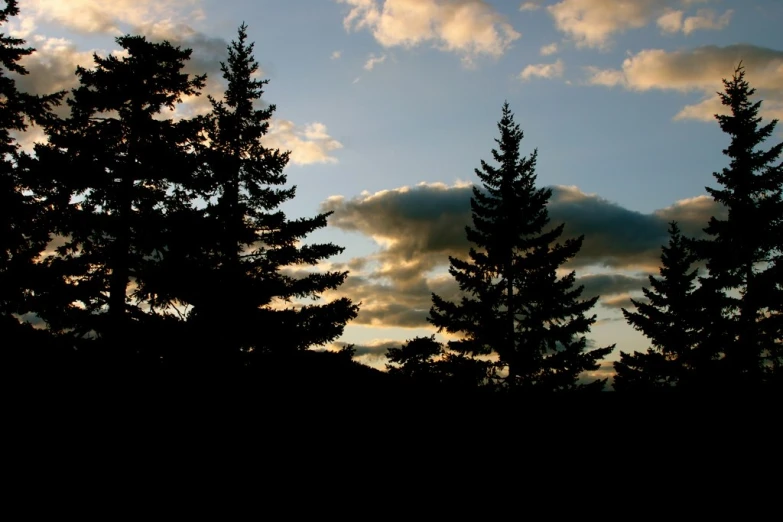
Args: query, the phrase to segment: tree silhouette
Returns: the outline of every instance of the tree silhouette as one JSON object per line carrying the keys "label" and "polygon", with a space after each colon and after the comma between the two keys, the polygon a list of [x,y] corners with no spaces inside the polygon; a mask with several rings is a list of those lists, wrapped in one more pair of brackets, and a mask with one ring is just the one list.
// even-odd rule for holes
{"label": "tree silhouette", "polygon": [[761,125],[762,120],[758,115],[761,103],[749,100],[756,92],[745,79],[745,71],[740,63],[730,80],[724,80],[724,92],[719,93],[723,104],[730,109],[730,114],[716,116],[721,128],[730,138],[730,144],[723,152],[730,160],[729,166],[714,175],[721,188],[707,188],[710,195],[729,210],[727,219],[711,218],[705,231],[709,238],[693,242],[693,247],[699,258],[705,260],[709,275],[700,280],[704,293],[725,303],[712,316],[715,330],[723,334],[721,344],[714,342],[709,347],[716,351],[722,350],[721,377],[739,387],[755,387],[779,375],[783,361],[781,320],[783,309],[783,274],[781,265],[783,257],[783,236],[781,232],[783,209],[783,163],[777,161],[783,149],[783,143],[779,143],[766,150],[759,148],[773,133],[778,120]]}
{"label": "tree silhouette", "polygon": [[[31,289],[35,286],[39,271],[35,261],[49,240],[49,230],[43,218],[45,204],[31,193],[31,181],[19,164],[27,157],[19,151],[19,145],[11,133],[25,131],[30,123],[39,124],[49,120],[52,108],[60,104],[64,92],[43,96],[34,96],[17,90],[15,79],[8,74],[25,75],[29,72],[18,62],[35,51],[31,48],[23,48],[24,40],[0,34],[0,337],[7,342],[12,340],[13,332],[20,332],[17,317],[31,311],[29,300]],[[0,10],[0,26],[5,26],[10,18],[19,14],[18,1],[7,0],[5,9]]]}
{"label": "tree silhouette", "polygon": [[77,337],[97,337],[110,347],[113,354],[133,355],[150,341],[139,339],[139,332],[155,311],[155,297],[143,292],[146,274],[165,256],[166,213],[169,207],[177,204],[176,187],[193,175],[196,163],[191,152],[199,140],[198,127],[188,120],[178,121],[163,116],[164,110],[173,111],[184,96],[197,95],[204,84],[204,76],[191,77],[181,71],[192,52],[166,43],[151,43],[141,36],[125,36],[115,39],[124,52],[103,57],[94,54],[94,69],[78,67],[76,73],[80,83],[69,98],[70,118],[47,128],[49,143],[35,148],[43,175],[48,175],[56,189],[65,194],[67,203],[59,212],[59,233],[67,238],[49,267],[68,284],[54,292],[46,311],[46,319],[55,329],[69,331]]}
{"label": "tree silhouette", "polygon": [[399,348],[390,348],[386,355],[388,362],[385,367],[390,375],[401,377],[408,384],[433,390],[438,389],[450,391],[469,392],[481,389],[488,389],[491,382],[493,364],[489,361],[477,360],[452,351],[437,341],[434,335],[429,337],[417,337],[408,341]]}
{"label": "tree silhouette", "polygon": [[700,352],[700,343],[704,330],[701,304],[696,288],[697,271],[693,266],[696,256],[687,248],[687,240],[682,235],[676,222],[671,222],[668,229],[669,237],[668,246],[662,247],[660,278],[649,276],[650,287],[641,289],[649,302],[631,299],[637,311],[622,310],[627,322],[650,339],[652,346],[646,353],[620,353],[621,359],[614,364],[616,372],[614,387],[616,391],[645,391],[655,389],[669,389],[676,386],[686,387],[693,384],[698,374],[708,372],[711,362],[711,354]]}
{"label": "tree silhouette", "polygon": [[254,43],[247,43],[247,26],[243,24],[238,31],[238,38],[228,47],[228,60],[220,66],[228,86],[221,101],[210,97],[212,110],[208,117],[208,146],[200,152],[203,168],[190,185],[208,204],[199,214],[199,225],[179,235],[181,260],[167,276],[170,282],[181,276],[176,291],[182,301],[193,306],[187,318],[201,344],[212,350],[210,358],[224,356],[236,361],[243,354],[305,349],[311,346],[326,344],[341,335],[345,324],[357,314],[357,307],[346,297],[327,303],[295,306],[290,302],[295,298],[317,300],[324,291],[339,288],[348,272],[327,272],[298,275],[289,269],[304,265],[314,265],[344,250],[333,244],[300,244],[310,233],[326,226],[328,214],[292,220],[278,207],[295,196],[295,187],[285,187],[287,178],[284,172],[290,153],[264,147],[263,141],[276,106],[262,106],[263,87],[269,82],[257,78],[258,65],[253,56]]}
{"label": "tree silhouette", "polygon": [[535,170],[537,150],[528,157],[521,156],[519,148],[523,135],[506,102],[498,126],[500,138],[495,140],[499,147],[491,151],[498,168],[481,161],[481,170],[475,170],[484,188],[474,187],[471,203],[474,227],[466,227],[467,239],[478,248],[470,248],[469,261],[450,257],[450,271],[465,294],[460,303],[448,302],[434,294],[429,320],[441,330],[462,335],[461,339],[449,342],[450,349],[466,356],[495,356],[508,375],[502,379],[507,389],[515,390],[561,391],[582,388],[602,389],[606,381],[600,380],[587,385],[578,383],[580,373],[598,368],[598,360],[610,352],[613,347],[588,350],[585,334],[596,319],[585,315],[596,304],[597,298],[579,300],[584,287],[574,287],[575,272],[559,278],[555,271],[576,255],[581,247],[583,237],[564,240],[562,244],[554,242],[563,234],[564,224],[545,231],[549,221],[547,204],[551,196],[551,189],[537,189]]}

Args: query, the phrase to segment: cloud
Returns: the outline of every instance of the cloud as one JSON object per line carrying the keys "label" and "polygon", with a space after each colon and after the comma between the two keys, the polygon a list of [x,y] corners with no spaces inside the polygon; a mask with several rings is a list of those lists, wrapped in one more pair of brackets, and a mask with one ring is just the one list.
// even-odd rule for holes
{"label": "cloud", "polygon": [[646,275],[638,276],[632,276],[621,274],[612,273],[608,274],[594,274],[582,276],[577,279],[576,284],[585,286],[582,297],[587,299],[597,296],[609,296],[622,295],[632,291],[637,291],[645,286],[649,286],[649,281]]}
{"label": "cloud", "polygon": [[633,0],[621,2],[614,0],[563,0],[547,8],[554,19],[557,28],[571,37],[579,47],[606,48],[611,44],[611,37],[615,34],[647,26],[653,20],[657,20],[658,25],[663,31],[672,33],[681,31],[687,34],[697,29],[722,29],[730,22],[731,10],[719,17],[710,9],[699,9],[696,15],[684,18],[684,11],[674,8],[681,7],[687,8],[698,3],[706,3],[711,0]]}
{"label": "cloud", "polygon": [[721,30],[729,25],[734,10],[727,10],[723,15],[719,16],[714,10],[708,9],[699,9],[695,16],[684,17],[684,12],[680,10],[672,10],[665,13],[658,18],[657,23],[663,32],[671,34],[673,33],[682,32],[687,35],[697,30]]}
{"label": "cloud", "polygon": [[533,11],[537,10],[541,8],[540,2],[528,1],[526,1],[521,4],[519,8],[520,11]]}
{"label": "cloud", "polygon": [[547,56],[558,53],[558,44],[556,43],[550,43],[552,44],[545,45],[540,48],[540,54],[544,56]]}
{"label": "cloud", "polygon": [[376,368],[385,370],[385,365],[387,361],[386,354],[390,348],[400,348],[403,343],[399,341],[384,339],[375,339],[366,343],[360,344],[347,343],[343,342],[336,342],[332,344],[331,351],[337,351],[351,344],[355,350],[355,355],[354,360],[360,363]]}
{"label": "cloud", "polygon": [[[351,273],[338,292],[362,304],[356,324],[413,328],[426,327],[432,291],[452,301],[459,299],[460,292],[454,280],[446,271],[449,256],[465,259],[470,246],[465,237],[465,226],[471,222],[470,201],[473,186],[467,184],[424,183],[414,187],[402,187],[348,199],[335,195],[322,204],[321,211],[331,211],[330,225],[346,231],[359,233],[373,240],[379,247],[378,251],[336,269],[350,269]],[[581,252],[566,268],[588,271],[588,267],[604,266],[611,273],[583,275],[577,282],[585,285],[585,296],[601,295],[606,297],[638,290],[647,284],[646,273],[657,273],[662,247],[668,241],[667,222],[677,218],[685,235],[700,236],[711,215],[725,216],[721,208],[707,196],[686,199],[650,214],[634,212],[592,194],[586,194],[575,187],[552,186],[553,193],[549,207],[551,226],[566,222],[564,237],[585,236]]]}
{"label": "cloud", "polygon": [[663,33],[676,33],[682,30],[684,11],[680,10],[669,10],[657,19],[657,24]]}
{"label": "cloud", "polygon": [[14,76],[19,89],[33,94],[46,94],[73,88],[77,83],[75,72],[78,65],[84,65],[88,66],[93,63],[93,51],[80,51],[73,42],[62,38],[49,38],[35,34],[28,43],[37,50],[20,61],[27,68],[29,75]]}
{"label": "cloud", "polygon": [[410,48],[429,43],[441,50],[459,54],[468,65],[476,58],[483,55],[497,57],[503,55],[520,35],[511,25],[484,0],[337,0],[338,3],[346,4],[351,7],[343,22],[347,31],[369,30],[378,43],[387,48],[400,46]]}
{"label": "cloud", "polygon": [[337,159],[330,154],[334,151],[343,148],[343,145],[328,134],[327,128],[324,124],[317,122],[307,124],[303,126],[298,126],[288,120],[277,119],[272,121],[268,133],[263,140],[264,146],[271,148],[277,148],[291,151],[291,163],[298,165],[305,165],[319,163],[336,163]]}
{"label": "cloud", "polygon": [[696,30],[721,30],[729,25],[734,10],[728,10],[718,18],[714,11],[709,9],[700,9],[696,15],[685,18],[682,29],[685,34],[689,34]]}
{"label": "cloud", "polygon": [[135,27],[178,19],[183,20],[203,17],[203,13],[197,6],[199,2],[195,0],[113,0],[109,2],[102,0],[20,0],[20,10],[32,19],[56,24],[73,31],[81,33],[100,33],[118,36],[127,32],[129,27]]}
{"label": "cloud", "polygon": [[381,64],[387,59],[385,54],[378,57],[371,53],[364,65],[365,70],[369,71],[373,70],[376,65]]}
{"label": "cloud", "polygon": [[526,66],[519,75],[519,78],[524,81],[530,80],[533,77],[550,79],[563,76],[564,70],[564,64],[559,58],[556,62],[549,64],[538,64]]}
{"label": "cloud", "polygon": [[731,77],[736,66],[741,60],[746,71],[746,78],[757,91],[757,97],[764,100],[761,115],[768,118],[779,117],[783,103],[783,51],[743,44],[723,47],[706,46],[688,50],[668,51],[657,49],[643,50],[625,59],[621,69],[608,69],[588,68],[588,83],[606,86],[621,86],[632,91],[666,90],[682,92],[701,92],[705,97],[697,104],[685,106],[674,119],[713,120],[716,113],[726,113],[715,92],[723,90],[722,79]]}

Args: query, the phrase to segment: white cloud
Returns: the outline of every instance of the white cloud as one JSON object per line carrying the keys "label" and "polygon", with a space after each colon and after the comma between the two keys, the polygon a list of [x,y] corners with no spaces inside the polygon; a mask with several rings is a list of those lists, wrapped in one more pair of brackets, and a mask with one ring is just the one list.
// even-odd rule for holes
{"label": "white cloud", "polygon": [[526,1],[521,4],[519,8],[520,11],[534,11],[540,9],[541,7],[540,1]]}
{"label": "white cloud", "polygon": [[476,57],[484,55],[500,57],[520,35],[511,25],[484,0],[335,0],[352,7],[344,19],[345,30],[368,30],[381,45],[388,48],[398,46],[409,48],[429,43],[444,51],[454,52],[460,55],[466,64],[470,64]]}
{"label": "white cloud", "polygon": [[523,69],[523,71],[519,74],[519,78],[525,81],[529,80],[534,77],[552,79],[550,78],[562,77],[564,70],[564,64],[559,58],[555,63],[547,64],[541,64],[529,65]]}
{"label": "white cloud", "polygon": [[385,54],[378,57],[371,53],[364,65],[365,70],[369,71],[373,70],[375,66],[385,62],[386,58]]}
{"label": "white cloud", "polygon": [[93,63],[93,53],[107,54],[98,50],[80,51],[73,42],[63,38],[49,38],[35,34],[28,43],[37,51],[21,59],[21,64],[28,70],[29,74],[15,77],[18,86],[21,90],[35,94],[46,94],[64,90],[69,90],[77,85],[77,79],[75,72],[78,65],[90,67]]}
{"label": "white cloud", "polygon": [[700,9],[695,16],[688,17],[684,20],[682,30],[686,35],[696,30],[721,30],[729,25],[734,10],[728,10],[718,18],[714,11],[709,9]]}
{"label": "white cloud", "polygon": [[732,15],[731,9],[719,17],[711,9],[699,9],[695,15],[687,17],[682,9],[715,0],[563,0],[547,8],[554,19],[557,28],[568,35],[581,47],[605,48],[610,45],[612,35],[644,27],[655,19],[662,31],[669,33],[683,32],[687,34],[700,29],[721,29],[727,26]]}
{"label": "white cloud", "polygon": [[657,23],[658,27],[665,33],[678,33],[682,28],[683,23],[684,11],[680,10],[669,10],[658,18]]}
{"label": "white cloud", "polygon": [[658,25],[664,33],[676,33],[681,32],[687,35],[697,30],[721,30],[728,26],[733,14],[733,10],[728,10],[722,15],[718,17],[715,11],[710,9],[699,9],[696,14],[692,16],[684,17],[684,12],[680,10],[670,10],[656,20]]}
{"label": "white cloud", "polygon": [[337,159],[330,155],[333,151],[343,148],[342,144],[329,135],[327,128],[324,124],[317,122],[307,124],[302,127],[295,125],[292,121],[279,119],[272,121],[268,133],[263,140],[264,147],[291,150],[290,162],[294,164],[305,165],[319,163],[336,163]]}
{"label": "white cloud", "polygon": [[65,28],[82,33],[105,33],[119,35],[124,33],[123,26],[140,26],[177,18],[185,20],[199,17],[198,0],[20,0],[20,11],[26,13],[38,20],[59,24]]}
{"label": "white cloud", "polygon": [[544,56],[547,56],[558,53],[558,46],[557,42],[542,46],[540,49],[540,54]]}
{"label": "white cloud", "polygon": [[783,51],[747,45],[733,45],[728,47],[707,46],[694,49],[669,52],[658,49],[644,50],[625,59],[621,70],[588,68],[590,75],[588,82],[595,85],[612,86],[621,86],[634,91],[667,90],[683,92],[701,92],[704,96],[703,100],[696,104],[686,106],[674,118],[713,121],[713,114],[725,112],[715,93],[723,90],[722,79],[731,77],[738,63],[742,60],[748,82],[757,90],[757,97],[763,100],[761,115],[767,118],[778,117],[783,99]]}

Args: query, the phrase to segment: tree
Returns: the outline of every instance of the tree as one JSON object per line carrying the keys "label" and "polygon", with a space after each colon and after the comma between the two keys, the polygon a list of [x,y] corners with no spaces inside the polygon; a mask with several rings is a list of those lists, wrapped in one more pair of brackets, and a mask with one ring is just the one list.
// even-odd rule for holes
{"label": "tree", "polygon": [[[209,202],[200,214],[200,225],[192,230],[200,236],[181,243],[181,259],[173,270],[188,276],[177,283],[176,293],[182,302],[192,306],[188,319],[203,344],[217,350],[210,357],[224,356],[234,359],[249,351],[265,353],[288,349],[303,350],[311,346],[326,344],[341,335],[345,324],[357,314],[357,307],[346,297],[324,304],[291,305],[293,298],[317,300],[324,291],[339,288],[348,272],[328,272],[293,275],[290,269],[305,265],[314,265],[344,250],[333,244],[299,244],[312,232],[326,226],[328,213],[309,218],[288,219],[279,206],[295,197],[296,187],[284,188],[287,178],[284,172],[290,153],[264,147],[263,138],[268,132],[275,105],[261,106],[263,88],[269,81],[257,79],[258,65],[253,56],[254,43],[247,43],[247,27],[243,24],[228,49],[228,60],[220,66],[227,84],[223,100],[210,99],[212,110],[208,118],[208,147],[201,152],[203,170],[190,186]],[[199,274],[194,285],[192,278],[194,273]],[[176,279],[176,274],[169,274],[168,279]]]}
{"label": "tree", "polygon": [[399,348],[390,348],[386,356],[388,361],[386,368],[389,374],[399,376],[411,383],[424,387],[437,388],[451,392],[473,392],[477,390],[490,388],[493,365],[488,361],[473,359],[447,349],[444,345],[435,340],[435,335],[428,337],[417,337],[408,341]]}
{"label": "tree", "polygon": [[[50,118],[52,108],[60,104],[64,92],[38,97],[17,90],[15,79],[7,74],[25,75],[29,72],[19,63],[22,58],[33,53],[34,49],[20,47],[26,44],[24,40],[0,34],[0,328],[3,332],[0,337],[9,340],[9,330],[18,331],[18,321],[15,316],[30,312],[29,293],[37,273],[35,260],[50,238],[43,218],[45,205],[30,193],[29,180],[24,176],[19,164],[22,155],[12,132],[24,132],[30,123],[42,123]],[[0,10],[0,25],[5,25],[10,17],[19,15],[17,0],[7,0],[5,9]]]}
{"label": "tree", "polygon": [[47,128],[49,144],[36,147],[43,176],[49,175],[53,186],[64,195],[65,204],[58,211],[59,233],[67,239],[50,267],[67,284],[56,291],[47,305],[46,318],[55,329],[69,331],[77,337],[96,337],[109,346],[111,353],[133,355],[150,341],[138,339],[140,331],[154,315],[155,299],[142,293],[147,273],[166,255],[165,235],[167,209],[178,204],[176,187],[193,175],[196,164],[190,153],[199,140],[198,127],[190,120],[177,121],[163,117],[164,110],[173,111],[184,96],[198,95],[206,76],[191,77],[181,71],[192,52],[166,43],[151,43],[141,36],[125,36],[115,39],[124,52],[103,57],[94,54],[94,69],[78,67],[76,73],[80,83],[69,98],[70,118]]}
{"label": "tree", "polygon": [[721,347],[714,342],[712,348],[721,359],[721,375],[727,382],[739,387],[755,387],[779,375],[783,362],[781,317],[783,310],[783,233],[783,165],[778,159],[783,149],[783,143],[779,143],[766,150],[759,148],[774,132],[777,119],[761,126],[762,118],[758,116],[761,101],[750,101],[755,91],[745,79],[745,71],[740,63],[730,80],[724,80],[724,92],[718,94],[731,114],[716,116],[721,128],[730,138],[730,144],[723,152],[730,160],[729,166],[714,174],[720,188],[706,187],[712,197],[728,209],[727,219],[711,218],[705,231],[708,238],[694,242],[693,247],[699,258],[705,261],[708,275],[700,280],[706,291],[727,303],[713,314],[714,327],[727,334]]}
{"label": "tree", "polygon": [[579,300],[584,287],[575,287],[575,272],[558,278],[556,271],[579,252],[584,237],[567,239],[562,243],[554,243],[563,234],[564,224],[545,231],[549,221],[547,206],[552,190],[535,188],[537,149],[528,157],[521,156],[519,148],[523,135],[506,102],[498,126],[500,137],[492,154],[499,167],[494,167],[483,161],[475,172],[483,184],[482,188],[474,187],[471,203],[473,227],[466,227],[467,237],[472,244],[467,262],[450,256],[450,272],[465,295],[459,303],[448,302],[434,294],[429,321],[441,330],[461,335],[461,339],[449,342],[450,349],[466,356],[495,356],[508,375],[502,379],[508,389],[556,391],[588,387],[601,390],[606,381],[596,381],[589,385],[579,384],[580,373],[598,368],[598,360],[610,352],[613,346],[589,350],[584,335],[595,321],[595,316],[585,316],[598,299]]}
{"label": "tree", "polygon": [[660,278],[649,275],[650,287],[641,289],[648,302],[632,299],[636,312],[621,309],[627,322],[650,339],[652,346],[646,353],[620,353],[621,359],[614,364],[616,372],[614,387],[617,391],[642,391],[654,389],[669,389],[676,386],[688,386],[696,378],[694,374],[708,371],[712,356],[700,350],[704,326],[702,320],[702,307],[696,287],[698,270],[693,267],[695,256],[687,246],[687,239],[683,237],[676,222],[671,222],[668,229],[669,237],[668,246],[662,247]]}

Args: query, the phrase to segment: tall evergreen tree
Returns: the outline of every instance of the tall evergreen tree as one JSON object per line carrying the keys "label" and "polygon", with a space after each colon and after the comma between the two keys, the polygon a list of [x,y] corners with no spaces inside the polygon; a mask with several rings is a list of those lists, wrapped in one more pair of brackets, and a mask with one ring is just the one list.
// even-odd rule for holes
{"label": "tall evergreen tree", "polygon": [[[23,314],[30,311],[27,297],[36,276],[35,259],[44,248],[49,239],[48,228],[42,220],[44,205],[30,193],[30,182],[23,174],[19,166],[20,156],[19,146],[12,135],[12,131],[21,132],[27,130],[29,123],[43,123],[50,118],[52,108],[60,104],[63,93],[41,96],[34,96],[17,90],[15,79],[8,74],[25,75],[29,72],[19,63],[21,59],[33,53],[35,49],[22,47],[26,41],[0,33],[0,326],[4,331],[0,336],[9,341],[9,332],[4,327],[15,330],[18,323],[13,314]],[[19,14],[18,1],[6,0],[6,7],[0,10],[0,26],[5,26],[10,18]]]}
{"label": "tall evergreen tree", "polygon": [[549,221],[547,206],[552,190],[535,187],[537,150],[528,157],[521,156],[519,148],[523,135],[506,102],[498,126],[500,136],[492,152],[497,168],[483,161],[476,172],[484,187],[474,187],[471,203],[474,226],[466,226],[467,239],[478,248],[471,248],[468,261],[450,257],[450,271],[465,294],[460,303],[448,302],[434,294],[429,320],[440,329],[463,337],[459,340],[450,342],[448,347],[458,353],[470,356],[495,356],[508,375],[503,379],[507,388],[552,391],[569,390],[586,387],[602,389],[606,381],[596,381],[590,385],[579,384],[580,373],[598,368],[598,360],[610,352],[613,347],[588,350],[585,336],[596,317],[584,315],[596,304],[597,298],[579,300],[584,287],[575,287],[575,272],[558,278],[556,270],[576,255],[582,246],[582,236],[555,243],[563,233],[564,223],[545,231]]}
{"label": "tall evergreen tree", "polygon": [[[269,82],[257,78],[258,65],[253,56],[254,44],[247,41],[247,27],[243,24],[228,49],[228,60],[220,65],[227,85],[223,100],[211,99],[212,111],[208,118],[208,146],[202,153],[204,170],[193,186],[208,203],[201,216],[201,224],[195,232],[199,235],[181,244],[182,260],[174,270],[182,274],[197,274],[196,281],[180,280],[175,293],[192,308],[187,321],[194,326],[201,344],[217,349],[210,357],[221,354],[234,359],[250,351],[265,353],[286,349],[299,350],[327,343],[341,335],[346,322],[356,316],[357,308],[346,297],[323,304],[308,304],[297,307],[290,301],[296,298],[317,300],[324,291],[338,288],[345,280],[347,272],[310,273],[299,277],[286,272],[285,268],[316,264],[344,250],[333,244],[300,244],[312,232],[327,225],[327,213],[312,218],[288,219],[279,206],[295,197],[295,187],[285,187],[287,178],[284,172],[290,153],[264,147],[263,140],[276,107],[262,104],[263,87]],[[187,265],[191,270],[180,270]]]}
{"label": "tall evergreen tree", "polygon": [[783,164],[779,160],[783,147],[783,142],[764,150],[760,146],[773,135],[777,120],[761,125],[762,119],[758,114],[762,101],[750,101],[755,91],[745,79],[745,71],[740,63],[730,80],[724,80],[724,92],[720,93],[723,105],[729,108],[730,114],[716,116],[721,128],[730,138],[730,144],[723,152],[730,160],[729,166],[714,175],[720,188],[706,187],[712,197],[728,209],[727,219],[711,218],[705,231],[709,238],[693,242],[697,255],[707,263],[708,275],[700,281],[705,291],[724,300],[727,304],[713,316],[715,329],[728,334],[722,346],[713,346],[713,350],[722,350],[722,377],[741,387],[762,385],[775,372],[779,377],[783,360],[781,318],[783,310],[783,233]]}
{"label": "tall evergreen tree", "polygon": [[185,95],[197,95],[204,82],[204,76],[191,77],[181,71],[192,53],[166,43],[151,43],[141,36],[122,36],[116,40],[124,52],[103,57],[94,54],[94,68],[78,67],[76,73],[80,83],[68,100],[71,111],[69,119],[47,129],[49,144],[36,147],[42,170],[52,178],[52,185],[67,195],[67,204],[59,214],[60,227],[58,232],[68,239],[51,266],[68,284],[56,292],[45,316],[55,330],[68,329],[78,336],[96,336],[110,345],[112,353],[134,353],[145,343],[132,335],[149,316],[154,302],[136,291],[144,285],[146,272],[159,261],[166,249],[162,232],[166,227],[166,208],[177,203],[175,186],[192,176],[196,164],[190,153],[198,140],[198,128],[189,120],[177,121],[163,116],[164,110],[173,111]]}
{"label": "tall evergreen tree", "polygon": [[631,299],[637,311],[622,310],[627,322],[650,339],[652,346],[646,353],[620,353],[621,359],[614,364],[616,372],[614,387],[617,391],[644,391],[654,389],[669,389],[676,386],[694,386],[701,374],[710,371],[712,355],[700,350],[703,328],[701,303],[696,288],[698,270],[694,268],[695,256],[689,249],[676,222],[671,222],[668,230],[669,238],[668,246],[662,247],[660,278],[649,276],[650,287],[641,289],[649,302]]}

